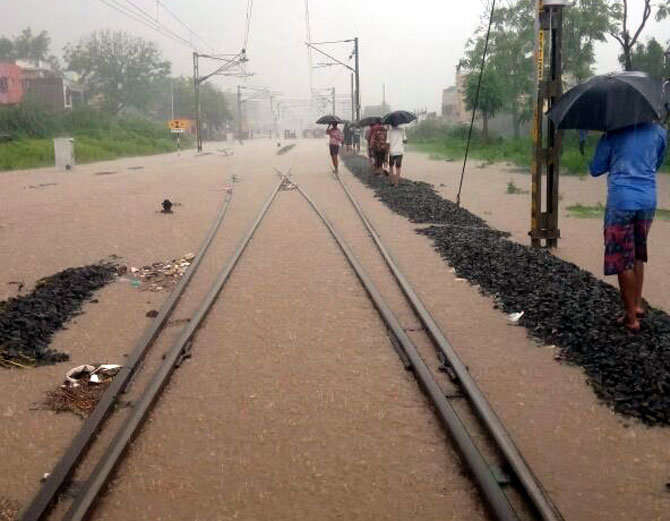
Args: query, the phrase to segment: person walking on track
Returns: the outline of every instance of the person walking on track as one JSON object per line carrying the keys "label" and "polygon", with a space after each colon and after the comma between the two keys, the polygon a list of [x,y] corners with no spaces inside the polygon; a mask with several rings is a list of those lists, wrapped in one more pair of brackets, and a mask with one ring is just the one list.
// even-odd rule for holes
{"label": "person walking on track", "polygon": [[604,222],[604,239],[605,243],[604,266],[605,275],[617,274],[625,313],[618,321],[631,331],[636,333],[640,328],[639,319],[646,313],[641,304],[644,275],[644,263],[648,260],[647,237],[654,217],[657,202],[656,193],[656,173],[663,163],[667,145],[667,132],[662,126],[652,123],[644,123],[605,133],[600,139],[590,168],[591,175],[595,177],[608,172],[608,196]]}
{"label": "person walking on track", "polygon": [[371,127],[370,142],[373,153],[375,175],[380,175],[382,172],[383,166],[386,161],[388,148],[387,147],[387,130],[385,126],[380,123],[376,123]]}
{"label": "person walking on track", "polygon": [[326,131],[329,137],[329,144],[330,154],[334,169],[334,173],[338,173],[338,159],[339,149],[344,139],[342,132],[338,129],[337,123],[331,124]]}
{"label": "person walking on track", "polygon": [[397,125],[392,125],[391,129],[388,132],[386,140],[389,154],[390,181],[393,186],[398,186],[400,179],[402,162],[404,151],[404,145],[406,142],[406,134],[405,129]]}
{"label": "person walking on track", "polygon": [[374,164],[374,159],[371,142],[372,129],[373,125],[371,125],[366,128],[364,136],[367,144],[367,152],[368,160],[370,168],[372,168]]}

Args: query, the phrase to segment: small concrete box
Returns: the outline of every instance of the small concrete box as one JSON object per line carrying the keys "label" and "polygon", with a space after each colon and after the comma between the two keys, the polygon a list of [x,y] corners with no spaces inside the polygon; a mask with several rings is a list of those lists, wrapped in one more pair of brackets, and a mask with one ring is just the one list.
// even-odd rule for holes
{"label": "small concrete box", "polygon": [[56,168],[63,170],[68,170],[75,166],[74,147],[74,139],[69,137],[60,137],[58,138],[54,138],[54,144],[55,164]]}

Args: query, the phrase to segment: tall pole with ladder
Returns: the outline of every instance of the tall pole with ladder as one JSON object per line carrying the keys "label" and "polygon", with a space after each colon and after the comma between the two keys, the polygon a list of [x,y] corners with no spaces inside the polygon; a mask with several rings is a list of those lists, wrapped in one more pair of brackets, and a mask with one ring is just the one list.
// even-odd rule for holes
{"label": "tall pole with ladder", "polygon": [[360,109],[360,80],[359,57],[359,41],[357,36],[354,39],[355,67],[355,80],[356,102],[356,119],[360,120],[361,116]]}
{"label": "tall pole with ladder", "polygon": [[[543,239],[547,248],[555,248],[560,237],[560,231],[558,227],[558,211],[561,138],[562,134],[551,121],[546,120],[543,113],[552,107],[562,93],[562,38],[563,8],[571,4],[568,0],[536,0],[536,12],[535,31],[536,37],[534,54],[536,95],[531,133],[533,148],[531,167],[531,229],[529,233],[532,247],[541,247]],[[546,178],[546,189],[543,197],[542,182],[544,174]],[[548,67],[544,56],[548,56],[549,62]],[[546,125],[546,139],[544,130]]]}
{"label": "tall pole with ladder", "polygon": [[193,71],[194,93],[194,101],[195,105],[194,109],[196,122],[195,126],[196,134],[196,147],[198,152],[202,151],[201,123],[200,116],[200,89],[199,70],[198,55],[195,51],[193,54]]}

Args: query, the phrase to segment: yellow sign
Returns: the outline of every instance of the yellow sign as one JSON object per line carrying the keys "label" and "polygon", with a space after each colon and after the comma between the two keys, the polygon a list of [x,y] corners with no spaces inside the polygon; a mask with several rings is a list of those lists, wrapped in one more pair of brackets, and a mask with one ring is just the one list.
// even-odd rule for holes
{"label": "yellow sign", "polygon": [[544,74],[544,58],[545,36],[545,32],[541,29],[538,36],[538,43],[536,60],[537,70],[537,75],[538,81],[542,81]]}
{"label": "yellow sign", "polygon": [[173,130],[177,129],[181,129],[183,130],[187,128],[187,120],[173,119],[168,122],[168,127]]}

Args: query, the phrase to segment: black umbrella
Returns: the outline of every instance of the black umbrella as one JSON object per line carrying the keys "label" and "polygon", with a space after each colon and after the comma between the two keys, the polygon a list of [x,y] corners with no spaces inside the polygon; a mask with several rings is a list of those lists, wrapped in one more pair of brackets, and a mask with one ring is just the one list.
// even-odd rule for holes
{"label": "black umbrella", "polygon": [[357,122],[358,127],[363,127],[371,125],[382,122],[382,117],[378,116],[370,116],[368,117],[363,118]]}
{"label": "black umbrella", "polygon": [[663,93],[662,82],[640,72],[623,72],[597,76],[571,89],[562,96],[547,114],[559,129],[575,129],[609,131],[640,123],[656,121],[663,117]]}
{"label": "black umbrella", "polygon": [[402,124],[407,124],[417,119],[415,114],[407,111],[400,110],[398,111],[394,111],[384,116],[383,120],[383,124],[395,126]]}
{"label": "black umbrella", "polygon": [[342,119],[334,115],[327,115],[320,117],[316,122],[316,124],[328,124],[328,125],[336,123],[336,124],[340,124],[344,122]]}

